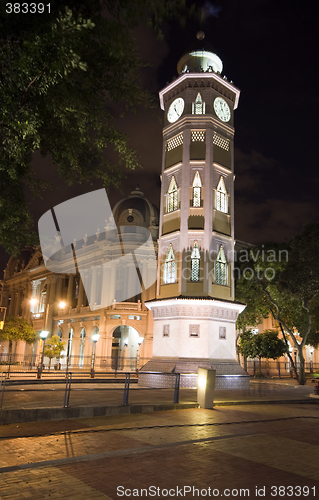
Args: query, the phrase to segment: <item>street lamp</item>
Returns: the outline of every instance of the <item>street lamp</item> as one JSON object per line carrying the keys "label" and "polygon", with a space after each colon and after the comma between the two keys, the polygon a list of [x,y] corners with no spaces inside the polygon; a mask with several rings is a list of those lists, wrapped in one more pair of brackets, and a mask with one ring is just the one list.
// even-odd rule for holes
{"label": "street lamp", "polygon": [[96,344],[100,336],[98,333],[94,333],[92,336],[93,344],[92,356],[91,369],[91,378],[94,378],[95,373],[94,369],[95,363],[95,358]]}
{"label": "street lamp", "polygon": [[144,338],[139,336],[137,340],[138,348],[137,347],[136,363],[136,370],[138,370],[139,362],[139,355],[140,347],[144,340]]}
{"label": "street lamp", "polygon": [[43,330],[42,332],[41,330],[40,336],[43,341],[42,348],[41,363],[39,368],[38,366],[38,371],[37,378],[40,379],[41,379],[42,372],[43,368],[44,354],[45,340],[47,337],[49,333],[49,331]]}

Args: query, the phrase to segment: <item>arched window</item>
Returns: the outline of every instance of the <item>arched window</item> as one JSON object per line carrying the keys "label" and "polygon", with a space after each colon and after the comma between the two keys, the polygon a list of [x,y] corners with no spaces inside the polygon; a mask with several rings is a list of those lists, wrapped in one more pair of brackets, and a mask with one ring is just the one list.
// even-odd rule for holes
{"label": "arched window", "polygon": [[223,212],[224,213],[228,213],[228,196],[225,185],[223,177],[221,176],[216,190],[215,197],[215,208],[219,211]]}
{"label": "arched window", "polygon": [[205,114],[205,103],[203,103],[201,95],[198,93],[195,101],[192,105],[192,114]]}
{"label": "arched window", "polygon": [[166,257],[164,267],[164,282],[165,284],[170,283],[174,283],[176,280],[176,263],[174,254],[172,246],[170,246],[169,250]]}
{"label": "arched window", "polygon": [[216,262],[215,263],[215,280],[216,284],[225,285],[227,285],[228,281],[228,272],[227,263],[223,247],[221,244],[219,251]]}
{"label": "arched window", "polygon": [[85,328],[82,328],[80,334],[79,354],[79,367],[82,368],[83,368],[84,362],[84,356],[85,342],[86,332]]}
{"label": "arched window", "polygon": [[193,248],[191,256],[191,281],[199,282],[200,270],[200,253],[198,247],[197,242],[195,242]]}
{"label": "arched window", "polygon": [[47,297],[47,286],[45,283],[45,285],[41,291],[40,295],[40,299],[39,308],[38,312],[43,312],[45,311],[45,307],[47,302],[46,295]]}
{"label": "arched window", "polygon": [[193,184],[193,196],[192,203],[193,207],[200,207],[201,205],[201,189],[202,185],[200,177],[199,172],[197,171],[194,177]]}
{"label": "arched window", "polygon": [[174,176],[172,176],[169,187],[167,195],[167,213],[174,211],[178,209],[178,193],[177,188],[176,181]]}

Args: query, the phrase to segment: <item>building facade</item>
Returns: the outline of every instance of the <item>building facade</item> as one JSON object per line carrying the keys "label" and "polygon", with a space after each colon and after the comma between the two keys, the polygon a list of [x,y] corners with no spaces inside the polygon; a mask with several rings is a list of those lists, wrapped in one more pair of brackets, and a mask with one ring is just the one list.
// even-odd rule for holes
{"label": "building facade", "polygon": [[[103,255],[100,256],[101,264],[94,269],[92,280],[101,280],[103,286],[95,288],[101,292],[95,295],[95,306],[90,308],[80,274],[54,273],[48,270],[45,266],[40,248],[27,248],[22,251],[18,257],[11,257],[4,272],[4,278],[1,284],[1,306],[7,308],[7,315],[19,316],[32,322],[36,331],[48,330],[49,336],[57,334],[66,345],[59,363],[75,368],[90,367],[93,351],[96,358],[96,367],[106,368],[135,368],[137,361],[141,364],[152,356],[153,320],[150,310],[145,306],[145,301],[155,297],[155,284],[147,289],[123,302],[117,301],[117,283],[121,282],[121,268],[115,269],[103,266]],[[115,223],[121,227],[123,240],[129,249],[131,243],[137,245],[141,236],[138,231],[139,227],[148,229],[157,252],[157,245],[159,216],[157,207],[148,201],[137,187],[128,197],[118,202],[113,211]],[[38,363],[42,345],[41,338],[37,343],[30,346],[23,341],[13,342],[12,359],[21,362]],[[95,237],[93,242],[88,241],[86,248],[78,252],[79,259],[83,250],[86,258],[99,256],[99,238]],[[112,297],[110,306],[105,307],[100,306],[105,289]],[[0,348],[0,355],[5,356],[8,352],[8,342],[3,342]],[[98,342],[91,339],[94,334],[99,334]],[[108,251],[109,243],[103,245],[103,252]]]}

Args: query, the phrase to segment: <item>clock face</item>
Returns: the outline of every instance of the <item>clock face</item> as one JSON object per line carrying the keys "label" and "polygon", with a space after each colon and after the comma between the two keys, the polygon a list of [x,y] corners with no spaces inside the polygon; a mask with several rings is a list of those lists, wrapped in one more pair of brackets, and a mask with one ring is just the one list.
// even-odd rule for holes
{"label": "clock face", "polygon": [[183,98],[176,98],[171,104],[168,110],[167,116],[168,122],[172,123],[176,122],[182,114],[184,109],[184,102]]}
{"label": "clock face", "polygon": [[214,109],[217,116],[220,120],[224,122],[228,122],[230,120],[231,116],[230,108],[225,100],[219,97],[217,97],[214,101]]}

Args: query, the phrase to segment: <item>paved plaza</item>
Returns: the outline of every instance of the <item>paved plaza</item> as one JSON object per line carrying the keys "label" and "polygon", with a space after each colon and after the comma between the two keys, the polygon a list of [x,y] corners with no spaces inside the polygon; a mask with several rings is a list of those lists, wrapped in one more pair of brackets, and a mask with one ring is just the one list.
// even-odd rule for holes
{"label": "paved plaza", "polygon": [[[316,400],[305,399],[305,390],[313,391],[313,387],[278,387],[258,396],[268,398],[256,404],[256,394],[238,404],[229,396],[212,410],[196,408],[82,419],[0,425],[0,500],[36,499],[76,499],[177,498],[319,498],[319,407]],[[278,397],[286,393],[286,400]],[[293,394],[296,401],[290,401]],[[269,398],[273,394],[271,405]]]}

